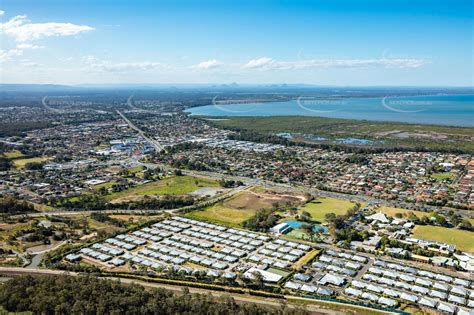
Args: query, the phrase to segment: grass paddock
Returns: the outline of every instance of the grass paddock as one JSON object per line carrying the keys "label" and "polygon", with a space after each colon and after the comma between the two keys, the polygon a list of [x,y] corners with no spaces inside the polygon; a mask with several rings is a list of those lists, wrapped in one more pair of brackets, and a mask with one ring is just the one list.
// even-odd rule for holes
{"label": "grass paddock", "polygon": [[456,245],[457,249],[474,253],[474,233],[469,231],[455,229],[435,226],[416,226],[413,231],[413,237],[427,240],[436,241]]}
{"label": "grass paddock", "polygon": [[333,213],[337,215],[343,215],[347,213],[347,211],[354,207],[356,205],[353,202],[339,199],[331,198],[318,198],[301,207],[299,212],[301,213],[304,211],[309,213],[313,219],[320,222],[325,222],[325,215],[329,213]]}

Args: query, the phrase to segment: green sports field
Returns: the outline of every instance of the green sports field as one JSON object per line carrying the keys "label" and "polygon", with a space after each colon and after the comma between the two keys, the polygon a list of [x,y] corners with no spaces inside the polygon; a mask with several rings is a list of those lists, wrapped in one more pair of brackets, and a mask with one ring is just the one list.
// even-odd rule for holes
{"label": "green sports field", "polygon": [[13,162],[15,167],[19,169],[23,169],[27,163],[38,163],[47,161],[49,159],[46,157],[33,157],[35,158],[18,159],[14,159]]}
{"label": "green sports field", "polygon": [[194,219],[203,220],[219,224],[234,226],[239,226],[245,221],[250,218],[255,214],[256,210],[248,209],[238,209],[227,207],[221,203],[220,203],[201,210],[197,210],[186,214],[186,216]]}
{"label": "green sports field", "polygon": [[441,242],[456,245],[458,250],[466,251],[474,253],[474,233],[469,231],[455,229],[435,226],[416,226],[413,231],[413,237],[428,240]]}
{"label": "green sports field", "polygon": [[304,211],[308,212],[314,220],[321,222],[325,222],[325,215],[329,213],[334,213],[337,215],[343,215],[355,205],[353,202],[339,199],[331,198],[318,198],[301,207],[299,212],[301,213]]}
{"label": "green sports field", "polygon": [[24,156],[24,154],[17,150],[14,150],[10,151],[3,153],[3,156],[9,159],[15,159],[20,158]]}
{"label": "green sports field", "polygon": [[430,175],[431,178],[442,181],[443,180],[454,180],[456,176],[454,173],[450,172],[444,172],[440,173],[434,173]]}

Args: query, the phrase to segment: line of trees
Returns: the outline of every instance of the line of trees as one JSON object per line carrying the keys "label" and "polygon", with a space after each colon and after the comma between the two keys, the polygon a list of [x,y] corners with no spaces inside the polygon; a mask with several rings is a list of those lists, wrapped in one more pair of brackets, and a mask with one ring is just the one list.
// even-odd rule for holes
{"label": "line of trees", "polygon": [[71,198],[65,198],[51,199],[50,204],[51,206],[69,209],[109,210],[118,209],[149,209],[153,210],[162,209],[171,209],[184,207],[193,205],[197,200],[191,196],[178,196],[168,195],[158,198],[147,196],[140,200],[117,203],[112,203],[105,200],[102,196],[89,194],[85,194],[73,199]]}
{"label": "line of trees", "polygon": [[190,294],[188,289],[183,289],[183,293],[179,295],[164,289],[145,290],[142,286],[134,284],[124,286],[116,281],[101,279],[91,276],[28,276],[13,278],[0,288],[0,305],[9,312],[31,312],[35,314],[164,314],[246,314],[252,315],[269,314],[308,314],[304,309],[289,309],[283,304],[278,308],[263,307],[250,303],[237,304],[232,297],[216,298],[209,294]]}
{"label": "line of trees", "polygon": [[22,201],[18,200],[12,196],[6,196],[5,198],[1,199],[0,200],[0,213],[10,215],[35,212],[35,210],[33,205],[25,201]]}

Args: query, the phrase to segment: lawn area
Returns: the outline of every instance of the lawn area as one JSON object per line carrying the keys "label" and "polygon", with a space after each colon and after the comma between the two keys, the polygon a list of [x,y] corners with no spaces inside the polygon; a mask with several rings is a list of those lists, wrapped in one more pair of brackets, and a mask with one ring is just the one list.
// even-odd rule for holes
{"label": "lawn area", "polygon": [[305,211],[309,213],[314,220],[321,222],[325,222],[325,215],[328,213],[334,213],[337,215],[343,215],[355,205],[353,202],[339,199],[331,198],[318,198],[301,207],[299,213]]}
{"label": "lawn area", "polygon": [[277,274],[283,277],[286,277],[291,273],[287,271],[281,269],[275,268],[271,267],[273,268],[269,268],[265,271],[270,272],[276,274]]}
{"label": "lawn area", "polygon": [[114,193],[106,196],[106,200],[125,200],[147,195],[181,195],[186,194],[203,187],[215,187],[219,186],[218,182],[212,179],[207,179],[198,177],[186,176],[175,176],[158,181],[145,184],[125,190],[125,191]]}
{"label": "lawn area", "polygon": [[307,264],[313,260],[321,251],[322,250],[314,249],[312,250],[298,260],[293,267],[293,269],[297,270],[301,268],[303,266]]}
{"label": "lawn area", "polygon": [[304,230],[298,229],[294,229],[289,232],[290,233],[285,234],[285,236],[297,239],[305,239],[309,237],[302,231]]}
{"label": "lawn area", "polygon": [[24,156],[24,154],[17,150],[11,150],[13,151],[9,151],[2,154],[5,157],[11,159],[16,159]]}
{"label": "lawn area", "polygon": [[451,180],[455,179],[455,174],[451,172],[444,172],[440,173],[434,173],[430,175],[431,178],[442,181],[447,179]]}
{"label": "lawn area", "polygon": [[104,183],[93,186],[93,189],[96,190],[100,190],[102,188],[108,189],[111,188],[114,184],[115,186],[115,182],[106,182],[108,183]]}
{"label": "lawn area", "polygon": [[216,223],[233,226],[239,226],[246,220],[252,217],[259,210],[272,208],[275,203],[280,202],[300,202],[300,196],[292,196],[284,194],[276,193],[272,191],[256,189],[258,190],[244,191],[237,194],[231,198],[202,210],[198,210],[188,213],[187,216],[197,219],[205,220]]}
{"label": "lawn area", "polygon": [[184,216],[199,220],[203,220],[215,223],[220,224],[238,227],[245,221],[255,215],[256,210],[246,209],[237,209],[230,207],[225,206],[223,203],[220,203],[201,210],[192,211]]}
{"label": "lawn area", "polygon": [[245,209],[254,210],[267,209],[273,207],[274,203],[289,202],[296,202],[299,200],[295,197],[282,194],[278,194],[271,191],[265,190],[260,190],[256,189],[258,190],[253,190],[239,193],[234,197],[226,201],[226,206],[231,207],[237,209]]}
{"label": "lawn area", "polygon": [[316,235],[315,236],[314,240],[311,240],[310,237],[303,229],[299,228],[297,229],[293,229],[288,233],[282,236],[283,238],[290,239],[296,239],[310,241],[318,241],[318,237],[323,240],[324,239],[326,238],[326,235],[322,234]]}
{"label": "lawn area", "polygon": [[102,230],[106,232],[107,233],[114,233],[125,230],[124,229],[113,225],[107,222],[100,222],[89,217],[86,219],[89,227],[98,231]]}
{"label": "lawn area", "polygon": [[418,238],[434,241],[442,242],[450,244],[456,245],[458,250],[466,251],[474,253],[474,233],[469,231],[460,230],[434,226],[416,226],[413,231],[413,237]]}
{"label": "lawn area", "polygon": [[404,216],[402,217],[408,217],[409,213],[413,212],[412,213],[419,218],[430,215],[430,212],[425,212],[412,210],[401,208],[392,207],[386,206],[382,206],[377,209],[376,208],[376,212],[381,212],[391,217],[395,217],[396,213],[400,213]]}
{"label": "lawn area", "polygon": [[134,174],[140,172],[144,169],[142,166],[138,166],[128,169],[128,172]]}
{"label": "lawn area", "polygon": [[21,159],[17,159],[13,160],[14,166],[19,169],[20,169],[24,168],[26,164],[31,163],[38,163],[43,162],[48,160],[48,158],[46,157],[35,157],[33,158]]}

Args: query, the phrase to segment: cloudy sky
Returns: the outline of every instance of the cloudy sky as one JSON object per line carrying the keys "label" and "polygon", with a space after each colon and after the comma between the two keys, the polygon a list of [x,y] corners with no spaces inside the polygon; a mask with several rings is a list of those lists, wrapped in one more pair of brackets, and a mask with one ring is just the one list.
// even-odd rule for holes
{"label": "cloudy sky", "polygon": [[279,83],[303,83],[325,85],[473,86],[473,1],[396,0],[258,1],[190,1],[58,0],[1,0],[0,5],[0,83],[47,83],[70,84],[93,83]]}

